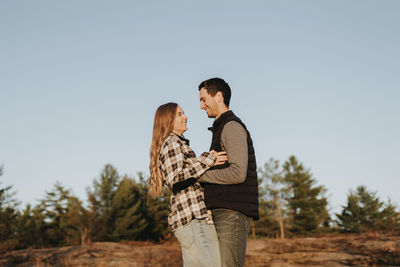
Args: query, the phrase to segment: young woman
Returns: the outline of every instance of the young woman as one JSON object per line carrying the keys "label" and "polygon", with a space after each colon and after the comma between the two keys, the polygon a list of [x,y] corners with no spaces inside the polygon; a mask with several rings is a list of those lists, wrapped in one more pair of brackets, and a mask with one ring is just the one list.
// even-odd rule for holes
{"label": "young woman", "polygon": [[169,226],[177,238],[181,246],[184,266],[220,266],[220,256],[218,239],[212,219],[211,211],[207,211],[204,201],[204,190],[197,181],[197,178],[212,166],[223,164],[227,159],[225,152],[204,152],[198,159],[189,145],[189,141],[181,135],[187,130],[187,117],[180,106],[175,103],[166,103],[157,109],[154,120],[153,135],[150,153],[150,168],[149,191],[154,196],[161,196],[164,183],[173,191],[170,201],[170,213],[168,219]]}

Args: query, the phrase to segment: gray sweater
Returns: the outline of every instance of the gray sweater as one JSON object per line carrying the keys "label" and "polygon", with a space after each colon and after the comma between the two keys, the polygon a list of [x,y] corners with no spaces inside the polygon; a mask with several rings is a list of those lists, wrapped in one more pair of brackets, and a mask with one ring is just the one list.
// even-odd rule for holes
{"label": "gray sweater", "polygon": [[245,182],[247,171],[248,157],[247,134],[244,128],[238,122],[234,121],[229,121],[224,127],[221,134],[221,146],[223,150],[227,152],[229,167],[221,169],[208,170],[197,180],[200,182],[204,182],[218,184],[237,184]]}

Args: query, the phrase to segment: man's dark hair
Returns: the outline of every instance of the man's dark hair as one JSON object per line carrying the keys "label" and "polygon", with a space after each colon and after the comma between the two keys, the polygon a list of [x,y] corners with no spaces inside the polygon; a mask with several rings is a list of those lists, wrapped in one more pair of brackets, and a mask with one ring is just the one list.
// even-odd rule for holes
{"label": "man's dark hair", "polygon": [[219,78],[212,78],[202,82],[199,86],[199,91],[204,87],[211,96],[215,96],[217,92],[221,92],[224,99],[224,103],[228,108],[229,106],[231,95],[231,90],[228,84],[223,79]]}

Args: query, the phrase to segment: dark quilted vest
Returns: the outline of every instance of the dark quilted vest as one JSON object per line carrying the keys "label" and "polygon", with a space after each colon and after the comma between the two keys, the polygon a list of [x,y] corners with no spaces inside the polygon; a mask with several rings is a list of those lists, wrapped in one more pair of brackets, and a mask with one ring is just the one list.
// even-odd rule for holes
{"label": "dark quilted vest", "polygon": [[[221,137],[222,131],[226,123],[233,120],[241,124],[247,132],[248,156],[248,162],[247,175],[245,180],[242,184],[223,185],[207,183],[201,183],[205,191],[205,200],[207,208],[210,209],[224,208],[238,211],[256,220],[258,219],[258,188],[257,171],[255,153],[251,137],[246,127],[240,119],[234,115],[233,111],[227,111],[218,118],[210,129],[213,133],[210,150],[222,151],[221,142]],[[212,167],[211,169],[224,168],[229,167],[229,162],[224,165]]]}

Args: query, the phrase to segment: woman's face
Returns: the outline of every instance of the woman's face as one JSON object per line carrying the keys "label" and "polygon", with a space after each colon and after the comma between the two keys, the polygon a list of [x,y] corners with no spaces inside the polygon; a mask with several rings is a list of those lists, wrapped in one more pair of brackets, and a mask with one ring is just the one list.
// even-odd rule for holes
{"label": "woman's face", "polygon": [[179,135],[182,135],[187,129],[187,117],[181,107],[178,104],[177,108],[174,121],[174,127],[173,132]]}

